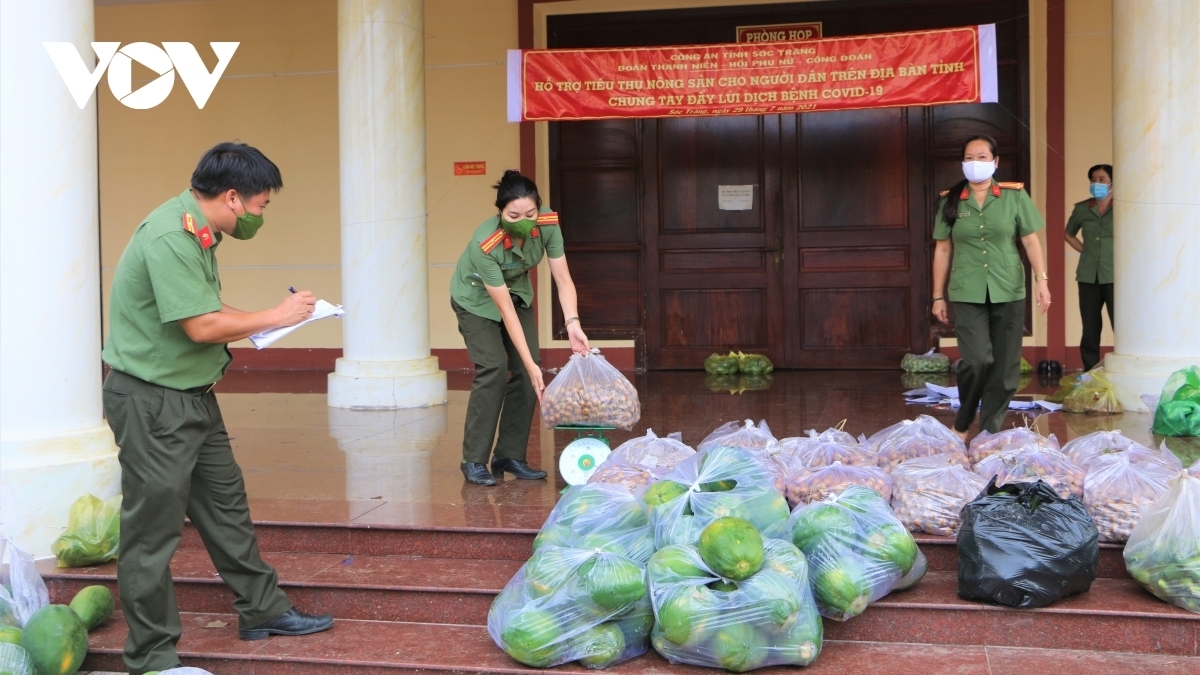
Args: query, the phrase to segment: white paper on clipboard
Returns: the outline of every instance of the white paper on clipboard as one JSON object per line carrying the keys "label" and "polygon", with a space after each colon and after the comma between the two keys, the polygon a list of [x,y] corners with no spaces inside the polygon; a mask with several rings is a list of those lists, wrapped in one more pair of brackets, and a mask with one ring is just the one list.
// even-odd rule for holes
{"label": "white paper on clipboard", "polygon": [[249,338],[256,348],[260,350],[269,346],[292,332],[309,323],[331,317],[342,317],[345,313],[341,305],[334,305],[324,300],[317,300],[312,317],[296,325],[271,329],[254,335]]}

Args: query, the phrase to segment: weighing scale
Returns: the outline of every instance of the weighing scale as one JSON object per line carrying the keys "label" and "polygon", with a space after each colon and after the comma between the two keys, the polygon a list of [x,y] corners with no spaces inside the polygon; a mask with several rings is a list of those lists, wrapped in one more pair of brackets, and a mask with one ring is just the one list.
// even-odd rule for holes
{"label": "weighing scale", "polygon": [[555,431],[575,432],[575,439],[564,448],[560,456],[559,467],[560,474],[566,483],[571,486],[584,484],[595,471],[608,457],[611,452],[609,439],[605,435],[605,431],[613,431],[616,427],[600,426],[563,425],[555,427]]}

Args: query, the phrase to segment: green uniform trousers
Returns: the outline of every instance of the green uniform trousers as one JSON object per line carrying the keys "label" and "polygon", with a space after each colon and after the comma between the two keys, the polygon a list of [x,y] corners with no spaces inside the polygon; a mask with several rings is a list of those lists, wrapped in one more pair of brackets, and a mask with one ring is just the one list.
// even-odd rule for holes
{"label": "green uniform trousers", "polygon": [[984,303],[954,302],[958,346],[962,360],[956,372],[961,406],[955,421],[955,429],[961,432],[968,430],[982,401],[980,416],[980,429],[994,434],[1001,430],[1009,405],[1019,386],[1025,300],[993,304],[988,298]]}
{"label": "green uniform trousers", "polygon": [[118,563],[119,596],[129,632],[123,657],[132,675],[167,669],[180,663],[175,648],[182,631],[169,564],[182,536],[185,513],[196,528],[219,574],[234,593],[241,628],[254,628],[275,619],[291,608],[291,603],[279,587],[276,571],[261,560],[241,471],[235,461],[216,397],[211,388],[183,391],[160,387],[113,369],[104,381],[103,394],[104,411],[118,446],[122,478],[121,542]]}
{"label": "green uniform trousers", "polygon": [[1113,306],[1114,292],[1113,283],[1105,284],[1078,282],[1078,295],[1082,326],[1080,350],[1085,371],[1090,370],[1100,362],[1100,347],[1103,325],[1102,310],[1106,307],[1111,325],[1114,319],[1114,310]]}
{"label": "green uniform trousers", "polygon": [[[457,315],[459,332],[463,336],[470,358],[475,365],[475,375],[466,412],[462,462],[487,464],[495,443],[494,456],[525,461],[532,421],[538,400],[524,364],[503,324],[471,313],[452,300],[452,307]],[[540,354],[534,308],[521,307],[521,301],[514,297],[514,304],[533,360],[540,365]],[[500,434],[496,439],[497,426]]]}

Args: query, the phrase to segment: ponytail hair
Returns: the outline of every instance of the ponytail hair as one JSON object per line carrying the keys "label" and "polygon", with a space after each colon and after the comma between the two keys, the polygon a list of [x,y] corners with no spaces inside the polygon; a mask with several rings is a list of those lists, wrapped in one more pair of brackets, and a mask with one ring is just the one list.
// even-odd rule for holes
{"label": "ponytail hair", "polygon": [[502,177],[492,188],[498,191],[495,205],[498,210],[502,210],[510,203],[518,199],[527,198],[532,199],[537,207],[541,208],[541,199],[536,185],[534,181],[522,175],[518,170],[511,169],[505,171]]}
{"label": "ponytail hair", "polygon": [[[942,209],[942,216],[948,227],[953,228],[958,216],[958,197],[970,182],[964,178],[953,186],[947,193]],[[976,141],[984,141],[988,143],[993,156],[997,158],[997,144],[994,138],[985,134],[981,134],[970,137],[964,142],[962,152],[959,156],[965,155],[966,149],[969,144]]]}

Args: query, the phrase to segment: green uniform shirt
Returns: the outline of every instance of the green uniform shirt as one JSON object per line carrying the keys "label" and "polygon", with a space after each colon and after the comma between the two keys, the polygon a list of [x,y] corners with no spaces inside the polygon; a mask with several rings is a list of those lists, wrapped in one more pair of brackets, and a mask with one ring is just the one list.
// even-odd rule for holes
{"label": "green uniform shirt", "polygon": [[564,255],[563,241],[556,214],[544,207],[539,210],[538,225],[522,245],[500,229],[500,218],[498,214],[485,221],[478,227],[459,260],[450,285],[451,298],[470,313],[496,321],[502,321],[499,309],[484,286],[498,287],[505,284],[527,307],[532,306],[534,295],[528,272],[539,264],[544,253],[554,260]]}
{"label": "green uniform shirt", "polygon": [[[933,238],[937,240],[952,239],[953,259],[948,288],[949,300],[956,302],[983,303],[989,299],[996,303],[1017,301],[1026,298],[1025,270],[1017,248],[1017,238],[1033,234],[1046,225],[1021,183],[998,183],[994,181],[981,209],[967,187],[958,195],[945,195],[937,204]],[[958,217],[952,228],[947,225],[942,216],[943,205],[949,197],[959,200]]]}
{"label": "green uniform shirt", "polygon": [[[114,369],[155,384],[174,389],[188,389],[210,384],[220,379],[232,359],[225,344],[201,344],[190,339],[178,322],[183,319],[221,310],[220,286],[215,250],[222,236],[207,229],[207,222],[189,189],[155,209],[139,226],[117,265],[110,296],[109,335],[102,355],[105,362]],[[186,231],[184,224],[184,213],[191,214],[197,234]],[[207,250],[200,245],[200,234],[211,237],[214,242]]]}
{"label": "green uniform shirt", "polygon": [[1113,244],[1113,210],[1111,206],[1102,216],[1099,212],[1095,199],[1089,199],[1077,203],[1066,225],[1067,234],[1075,235],[1082,230],[1083,250],[1080,255],[1076,276],[1077,282],[1109,284],[1114,282]]}

